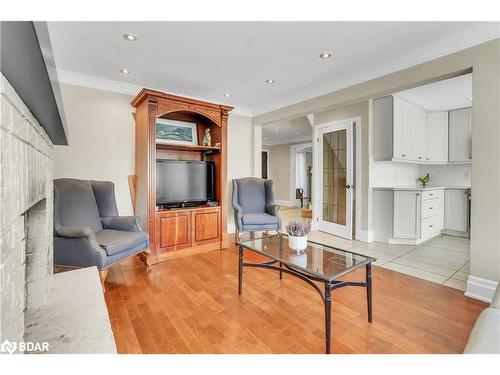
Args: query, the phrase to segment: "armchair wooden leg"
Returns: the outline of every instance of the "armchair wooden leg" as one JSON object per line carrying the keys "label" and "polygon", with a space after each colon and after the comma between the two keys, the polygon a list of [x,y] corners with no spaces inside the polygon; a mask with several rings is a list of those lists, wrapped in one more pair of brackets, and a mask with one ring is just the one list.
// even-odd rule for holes
{"label": "armchair wooden leg", "polygon": [[100,279],[102,286],[103,293],[105,293],[105,283],[108,273],[108,269],[103,270],[99,271]]}
{"label": "armchair wooden leg", "polygon": [[147,272],[151,271],[151,263],[149,259],[151,255],[151,251],[150,249],[146,249],[146,250],[138,254],[137,255],[142,262],[146,265],[146,268]]}
{"label": "armchair wooden leg", "polygon": [[255,231],[251,231],[250,234],[250,239],[255,239]]}

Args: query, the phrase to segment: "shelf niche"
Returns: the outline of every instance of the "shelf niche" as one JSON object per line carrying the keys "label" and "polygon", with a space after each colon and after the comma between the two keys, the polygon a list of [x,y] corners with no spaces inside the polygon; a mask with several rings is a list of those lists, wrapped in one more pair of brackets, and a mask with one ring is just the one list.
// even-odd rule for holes
{"label": "shelf niche", "polygon": [[[136,179],[135,214],[141,217],[141,223],[149,235],[151,251],[150,263],[154,263],[174,257],[182,256],[181,251],[186,255],[198,252],[220,249],[228,245],[227,232],[227,163],[226,159],[227,121],[228,113],[232,107],[194,100],[147,89],[143,89],[134,99],[131,104],[136,108]],[[181,210],[170,210],[173,215],[167,215],[166,210],[156,211],[156,159],[213,161],[215,165],[215,199],[220,206],[207,211],[207,207],[192,208]],[[156,119],[166,119],[196,123],[198,145],[156,143]],[[207,127],[211,130],[211,146],[201,146]],[[210,239],[204,239],[204,233],[210,233]],[[186,211],[192,211],[189,215],[181,213]],[[220,147],[215,147],[215,143],[220,143]],[[214,220],[216,212],[219,219]],[[182,246],[175,242],[182,241]]]}

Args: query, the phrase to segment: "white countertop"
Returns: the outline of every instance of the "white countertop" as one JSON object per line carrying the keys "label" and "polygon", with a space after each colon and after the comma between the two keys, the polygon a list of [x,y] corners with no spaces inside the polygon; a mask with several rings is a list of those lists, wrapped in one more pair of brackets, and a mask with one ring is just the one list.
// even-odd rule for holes
{"label": "white countertop", "polygon": [[388,186],[386,187],[372,187],[372,189],[379,190],[391,190],[420,191],[433,190],[454,189],[463,189],[465,190],[470,188],[471,187],[461,186],[431,186],[423,188],[424,187],[414,186],[394,186],[390,187]]}

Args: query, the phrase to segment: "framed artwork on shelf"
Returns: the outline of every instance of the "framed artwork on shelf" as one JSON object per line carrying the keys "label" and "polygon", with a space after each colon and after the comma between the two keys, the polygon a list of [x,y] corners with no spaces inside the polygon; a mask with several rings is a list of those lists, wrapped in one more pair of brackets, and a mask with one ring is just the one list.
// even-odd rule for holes
{"label": "framed artwork on shelf", "polygon": [[171,144],[198,145],[196,123],[187,122],[167,119],[162,119],[160,118],[156,120],[156,143]]}

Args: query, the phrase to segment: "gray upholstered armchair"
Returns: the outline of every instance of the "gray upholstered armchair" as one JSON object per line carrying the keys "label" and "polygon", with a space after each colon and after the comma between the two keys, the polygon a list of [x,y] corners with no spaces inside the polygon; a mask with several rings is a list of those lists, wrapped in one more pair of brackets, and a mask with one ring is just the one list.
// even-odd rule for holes
{"label": "gray upholstered armchair", "polygon": [[248,231],[253,232],[257,231],[278,230],[281,228],[281,220],[279,216],[279,206],[275,204],[274,195],[272,185],[272,180],[248,177],[247,178],[233,179],[232,205],[234,209],[234,219],[236,230],[236,240],[240,241],[240,233]]}
{"label": "gray upholstered armchair", "polygon": [[108,267],[128,257],[142,252],[148,249],[148,235],[141,230],[138,217],[132,216],[118,216],[114,192],[114,184],[110,182],[81,180],[77,179],[63,178],[54,180],[54,265],[58,266],[79,268],[83,267],[96,266],[101,274],[101,280],[105,280]]}

